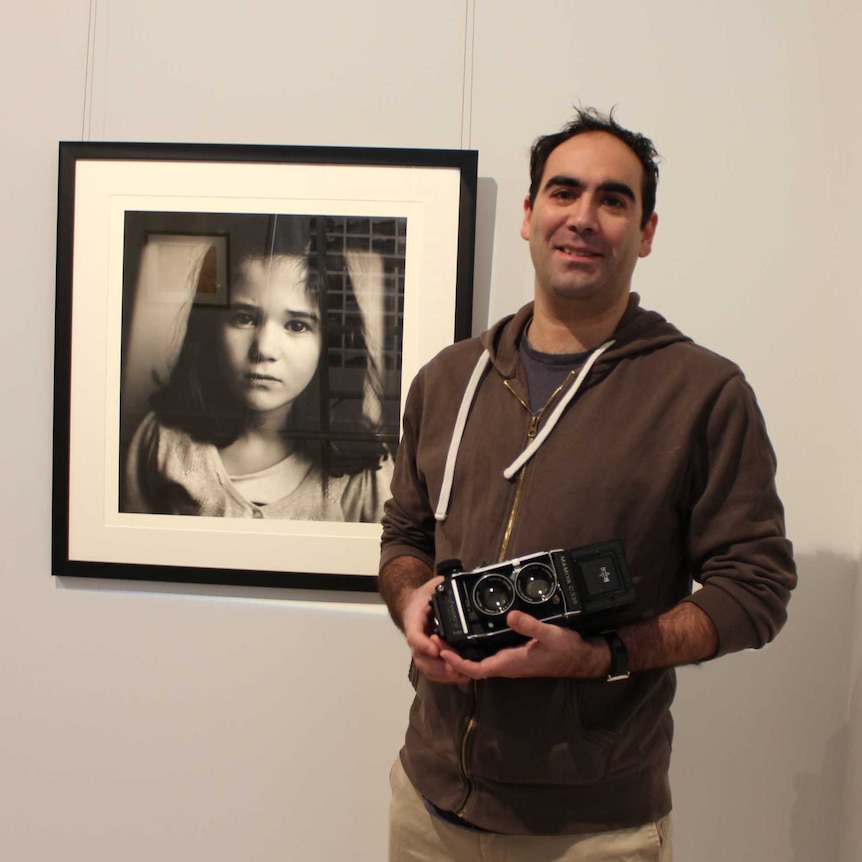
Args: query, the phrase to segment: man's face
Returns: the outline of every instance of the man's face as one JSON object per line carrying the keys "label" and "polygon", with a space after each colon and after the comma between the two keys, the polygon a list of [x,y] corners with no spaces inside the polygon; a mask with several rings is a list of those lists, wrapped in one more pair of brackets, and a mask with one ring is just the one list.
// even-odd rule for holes
{"label": "man's face", "polygon": [[609,308],[628,294],[636,261],[650,253],[657,220],[655,213],[641,229],[643,168],[637,157],[622,141],[605,132],[586,132],[569,139],[550,152],[533,206],[526,200],[521,236],[528,241],[535,270],[537,302],[580,302],[597,311]]}

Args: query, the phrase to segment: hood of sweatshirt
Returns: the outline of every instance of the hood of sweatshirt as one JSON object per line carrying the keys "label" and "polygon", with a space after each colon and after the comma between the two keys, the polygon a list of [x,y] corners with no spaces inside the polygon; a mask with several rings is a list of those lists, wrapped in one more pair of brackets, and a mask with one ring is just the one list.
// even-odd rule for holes
{"label": "hood of sweatshirt", "polygon": [[[594,385],[604,378],[621,359],[656,349],[675,342],[691,340],[658,313],[641,309],[638,294],[632,293],[626,310],[610,339],[592,351],[575,379],[558,402],[535,438],[503,472],[504,478],[511,479],[539,450],[580,390],[587,385]],[[519,339],[533,313],[533,303],[529,303],[513,315],[504,318],[479,338],[484,349],[477,362],[462,398],[449,447],[435,519],[442,522],[447,517],[457,457],[472,405],[487,369],[491,364],[504,379],[515,377],[519,362]]]}
{"label": "hood of sweatshirt", "polygon": [[[610,339],[611,344],[597,361],[593,377],[599,379],[607,374],[611,367],[620,359],[659,348],[671,343],[691,340],[658,313],[640,308],[640,295],[631,292],[627,308]],[[522,332],[533,315],[532,301],[517,312],[502,319],[480,336],[480,340],[495,368],[506,379],[514,378],[519,362],[519,344]]]}

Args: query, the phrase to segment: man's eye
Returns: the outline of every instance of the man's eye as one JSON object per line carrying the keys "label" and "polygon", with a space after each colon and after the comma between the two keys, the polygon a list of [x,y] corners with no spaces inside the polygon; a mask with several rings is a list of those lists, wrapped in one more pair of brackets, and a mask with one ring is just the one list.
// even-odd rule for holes
{"label": "man's eye", "polygon": [[605,204],[613,208],[623,208],[626,206],[626,202],[623,198],[615,196],[610,196],[604,199]]}
{"label": "man's eye", "polygon": [[574,199],[575,195],[570,189],[560,188],[552,192],[552,197],[558,200],[567,201]]}

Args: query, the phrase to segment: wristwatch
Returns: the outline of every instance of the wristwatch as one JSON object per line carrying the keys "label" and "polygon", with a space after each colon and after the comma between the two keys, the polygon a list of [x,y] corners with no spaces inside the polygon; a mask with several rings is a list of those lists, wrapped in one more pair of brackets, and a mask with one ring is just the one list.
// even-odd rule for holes
{"label": "wristwatch", "polygon": [[610,669],[606,678],[606,682],[612,682],[624,680],[630,678],[630,674],[627,650],[625,644],[616,631],[608,631],[601,633],[601,637],[605,639],[610,649],[611,657]]}

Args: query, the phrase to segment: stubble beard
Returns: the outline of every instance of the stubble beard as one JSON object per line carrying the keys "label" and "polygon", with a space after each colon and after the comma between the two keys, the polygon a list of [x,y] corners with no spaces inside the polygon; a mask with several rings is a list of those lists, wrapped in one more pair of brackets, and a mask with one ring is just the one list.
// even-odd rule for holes
{"label": "stubble beard", "polygon": [[601,275],[595,278],[573,278],[571,274],[565,275],[558,273],[543,282],[536,276],[536,303],[554,316],[561,318],[572,318],[573,315],[581,318],[594,317],[606,313],[628,299],[630,284],[614,285]]}
{"label": "stubble beard", "polygon": [[537,277],[537,288],[541,289],[551,300],[559,302],[581,302],[592,303],[601,298],[603,294],[608,292],[608,284],[601,273],[580,273],[576,271],[549,273],[543,284]]}

